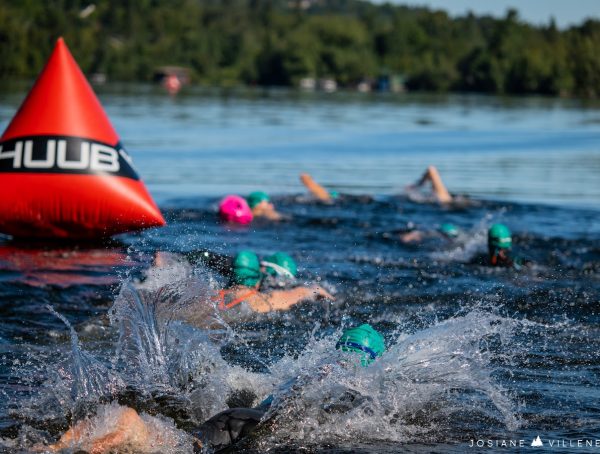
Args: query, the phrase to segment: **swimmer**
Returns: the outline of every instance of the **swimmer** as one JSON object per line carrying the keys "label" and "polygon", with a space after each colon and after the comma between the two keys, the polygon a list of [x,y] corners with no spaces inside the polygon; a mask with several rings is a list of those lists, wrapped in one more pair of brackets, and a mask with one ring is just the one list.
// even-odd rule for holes
{"label": "swimmer", "polygon": [[433,193],[438,202],[442,204],[448,204],[452,202],[453,198],[445,186],[437,169],[433,166],[429,166],[419,181],[413,185],[409,185],[406,189],[410,191],[422,186],[427,182],[431,182]]}
{"label": "swimmer", "polygon": [[[127,450],[134,452],[146,453],[172,449],[177,437],[160,431],[160,425],[152,423],[154,418],[144,414],[140,415],[134,408],[114,405],[103,407],[109,409],[110,419],[110,430],[96,431],[101,415],[78,422],[66,431],[56,443],[46,446],[37,446],[33,449],[39,452],[56,452],[66,449],[73,450],[82,449],[93,454],[107,454],[111,452]],[[271,395],[255,408],[230,408],[210,418],[192,433],[194,451],[198,452],[205,448],[216,450],[227,448],[249,435],[261,424],[266,423],[265,416],[276,400]],[[361,365],[366,368],[386,351],[383,336],[366,323],[358,327],[345,331],[336,345],[336,349],[349,353],[357,354]],[[350,409],[361,403],[357,392],[352,390],[342,396],[342,402],[336,402],[335,409],[330,402],[325,410],[330,412]],[[284,393],[299,388],[300,377],[283,386]],[[323,366],[320,378],[327,376],[329,368]]]}
{"label": "swimmer", "polygon": [[[183,258],[190,264],[194,266],[201,265],[211,270],[216,272],[230,281],[233,279],[234,257],[207,250],[195,250],[181,254],[162,251],[155,251],[152,265],[154,269],[164,268],[174,264],[180,263]],[[260,261],[260,269],[263,279],[261,283],[261,288],[276,286],[278,287],[287,286],[295,283],[298,268],[294,259],[286,253],[282,252],[276,252]]]}
{"label": "swimmer", "polygon": [[285,218],[283,215],[276,210],[268,195],[262,191],[255,191],[245,198],[252,212],[254,218],[262,218],[273,221],[279,221]]}
{"label": "swimmer", "polygon": [[511,232],[507,226],[503,224],[498,223],[492,225],[488,231],[488,253],[489,263],[491,266],[506,267],[512,267],[518,270],[524,265],[530,265],[531,261],[512,256],[512,239]]}
{"label": "swimmer", "polygon": [[260,287],[263,275],[258,257],[252,251],[240,251],[233,260],[231,285],[227,288],[219,291],[215,298],[218,304],[218,309],[222,311],[228,311],[239,305],[238,309],[254,312],[263,313],[288,310],[293,306],[301,302],[324,298],[334,301],[334,297],[322,287],[315,285],[309,287],[299,286],[289,289],[281,290],[261,291]]}
{"label": "swimmer", "polygon": [[489,264],[493,266],[510,267],[513,265],[513,261],[511,257],[512,239],[511,233],[507,226],[503,224],[498,223],[491,226],[488,231],[488,250]]}
{"label": "swimmer", "polygon": [[337,192],[333,191],[330,192],[321,185],[314,180],[310,175],[305,173],[300,174],[300,179],[303,184],[314,197],[321,202],[330,203],[340,195]]}
{"label": "swimmer", "polygon": [[[228,279],[228,286],[215,291],[212,285],[204,281],[202,290],[187,294],[174,306],[170,304],[161,304],[161,310],[169,311],[169,317],[175,317],[201,329],[221,328],[224,324],[237,323],[252,319],[255,314],[285,311],[300,303],[325,299],[335,302],[335,297],[319,285],[302,285],[296,282],[297,267],[295,261],[287,254],[280,252],[274,254],[261,263],[257,255],[251,251],[241,251],[233,258],[204,251],[199,251],[186,257],[192,264],[200,262],[218,272]],[[139,284],[142,290],[156,290],[151,276],[164,276],[166,272],[170,273],[171,269],[178,270],[181,265],[182,255],[165,252],[156,252],[154,264],[146,273],[146,278]],[[164,270],[160,269],[161,265],[168,266]],[[188,283],[195,282],[193,278]]]}
{"label": "swimmer", "polygon": [[235,195],[228,195],[220,201],[218,211],[219,209],[219,216],[221,220],[228,223],[244,225],[250,224],[254,218],[251,210],[245,198]]}
{"label": "swimmer", "polygon": [[414,228],[399,232],[400,241],[405,244],[414,243],[419,243],[428,238],[440,237],[450,242],[454,241],[460,234],[458,227],[450,223],[443,223],[437,230],[425,231]]}
{"label": "swimmer", "polygon": [[[385,342],[383,336],[369,324],[365,324],[346,330],[336,344],[335,349],[347,353],[351,353],[353,357],[343,358],[321,365],[319,372],[315,375],[313,371],[304,376],[295,377],[277,388],[275,395],[270,395],[254,408],[234,408],[221,412],[204,423],[194,434],[203,446],[216,450],[227,448],[255,430],[258,425],[266,426],[277,413],[278,408],[285,407],[285,403],[296,393],[301,391],[305,383],[325,379],[336,365],[346,369],[356,361],[363,367],[367,367],[377,360],[385,351]],[[329,396],[325,400],[323,410],[329,413],[339,413],[350,410],[362,404],[366,399],[355,390],[343,386],[336,389],[335,396]]]}
{"label": "swimmer", "polygon": [[[255,408],[270,411],[272,417],[278,408],[285,407],[285,402],[290,400],[296,394],[302,390],[306,384],[323,380],[333,372],[335,368],[346,370],[356,364],[366,368],[384,354],[386,349],[384,337],[368,323],[345,330],[336,344],[335,349],[347,353],[354,353],[334,360],[329,359],[319,366],[317,371],[313,368],[309,369],[302,375],[296,376],[278,387],[274,394],[269,396]],[[322,409],[329,413],[337,413],[350,410],[365,401],[358,391],[342,386],[338,386],[333,393],[325,398],[327,405]]]}

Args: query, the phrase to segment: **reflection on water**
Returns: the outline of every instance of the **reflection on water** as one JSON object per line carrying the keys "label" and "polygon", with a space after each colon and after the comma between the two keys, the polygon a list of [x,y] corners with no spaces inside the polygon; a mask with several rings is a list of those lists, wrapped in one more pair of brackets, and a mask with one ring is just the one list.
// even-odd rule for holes
{"label": "reflection on water", "polygon": [[4,282],[18,282],[31,286],[56,286],[64,288],[77,285],[109,285],[119,283],[119,277],[114,271],[119,268],[131,267],[133,263],[122,250],[114,248],[93,248],[87,247],[81,248],[65,245],[56,247],[26,247],[22,244],[16,243],[0,243],[0,279]]}
{"label": "reflection on water", "polygon": [[[452,191],[488,198],[571,204],[597,205],[600,198],[600,156],[599,105],[572,100],[449,95],[445,96],[333,93],[306,94],[284,90],[246,90],[217,92],[191,88],[172,99],[153,86],[127,85],[99,87],[100,97],[123,142],[133,156],[138,169],[159,202],[175,195],[218,195],[230,192],[246,193],[259,187],[275,194],[301,191],[298,179],[299,170],[309,171],[332,188],[351,193],[398,193],[407,184],[413,182],[428,164],[436,164]],[[0,126],[4,126],[13,114],[23,94],[4,95],[0,109]]]}

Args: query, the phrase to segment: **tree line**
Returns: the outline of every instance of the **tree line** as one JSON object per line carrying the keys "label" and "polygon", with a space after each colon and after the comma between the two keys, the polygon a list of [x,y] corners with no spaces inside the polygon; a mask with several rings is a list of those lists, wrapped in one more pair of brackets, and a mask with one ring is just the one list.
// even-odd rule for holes
{"label": "tree line", "polygon": [[85,74],[104,73],[110,80],[131,81],[149,81],[158,65],[178,65],[190,68],[193,82],[224,86],[240,84],[291,86],[306,77],[335,79],[341,86],[349,86],[387,74],[401,75],[408,90],[448,91],[600,97],[600,21],[591,19],[562,31],[552,21],[541,27],[522,22],[514,10],[509,10],[503,18],[469,15],[453,18],[441,11],[356,0],[105,0],[92,3],[88,0],[4,0],[0,5],[0,78],[31,78],[38,74],[49,55],[57,37],[63,36]]}

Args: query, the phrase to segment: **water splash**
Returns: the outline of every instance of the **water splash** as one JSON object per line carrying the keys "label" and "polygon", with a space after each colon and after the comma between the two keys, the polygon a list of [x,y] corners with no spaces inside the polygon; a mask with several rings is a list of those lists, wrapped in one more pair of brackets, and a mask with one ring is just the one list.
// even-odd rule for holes
{"label": "water splash", "polygon": [[[77,335],[66,319],[57,313],[70,330],[72,368],[70,376],[61,378],[71,384],[70,402],[74,404],[91,399],[97,404],[107,401],[109,394],[131,388],[145,399],[156,399],[156,393],[173,396],[175,404],[193,417],[188,423],[196,425],[227,407],[229,397],[240,391],[250,391],[254,396],[247,405],[256,404],[271,394],[274,400],[264,432],[256,442],[261,450],[286,443],[322,446],[328,443],[353,444],[390,442],[401,443],[436,441],[447,433],[458,434],[471,430],[514,430],[520,427],[519,407],[508,391],[494,378],[519,350],[513,346],[514,333],[523,329],[526,323],[478,309],[430,325],[411,334],[403,320],[387,320],[398,328],[388,333],[388,351],[377,362],[366,368],[360,366],[358,358],[334,349],[342,330],[322,336],[322,327],[316,326],[306,346],[296,355],[289,354],[269,366],[267,373],[259,373],[228,364],[219,352],[224,345],[244,342],[244,328],[222,330],[218,337],[178,320],[193,294],[196,298],[209,291],[210,281],[194,273],[181,280],[153,290],[136,288],[131,281],[124,284],[110,313],[112,323],[119,331],[114,362],[110,371],[91,355],[81,349]],[[109,374],[118,375],[117,387],[107,389],[102,379]],[[99,426],[103,431],[115,421],[107,418]],[[158,405],[155,410],[166,411]]]}
{"label": "water splash", "polygon": [[[199,300],[206,300],[207,307],[212,307],[209,298],[214,292],[214,278],[205,270],[192,270],[188,268],[185,275],[179,275],[179,279],[160,286],[155,283],[139,286],[132,281],[124,283],[109,314],[111,322],[119,331],[119,337],[116,347],[115,366],[131,388],[135,388],[137,394],[157,396],[157,394],[181,398],[198,423],[227,407],[226,402],[230,395],[246,387],[252,389],[254,381],[252,373],[244,373],[241,368],[228,365],[221,355],[220,348],[232,342],[244,342],[244,338],[218,317],[218,310],[202,316],[212,317],[210,325],[216,329],[199,329],[185,322],[196,315]],[[165,270],[150,273],[160,281],[166,276],[173,276],[172,269],[167,264]]]}
{"label": "water splash", "polygon": [[55,316],[61,320],[69,330],[70,344],[71,348],[70,355],[70,366],[58,368],[62,381],[69,385],[70,393],[70,400],[74,409],[86,402],[96,402],[105,399],[109,399],[125,386],[122,380],[92,355],[81,348],[77,334],[73,327],[63,315],[54,310],[52,306],[46,305],[47,309]]}
{"label": "water splash", "polygon": [[296,359],[289,357],[272,366],[271,371],[279,383],[289,383],[275,391],[275,402],[270,414],[279,430],[276,434],[271,434],[263,444],[294,442],[315,443],[391,441],[400,442],[434,440],[451,427],[464,429],[470,425],[474,430],[481,420],[488,425],[514,430],[520,426],[518,407],[508,393],[494,379],[494,355],[488,344],[492,341],[508,348],[514,329],[519,325],[516,321],[480,312],[473,312],[464,316],[453,318],[411,335],[400,335],[397,341],[380,360],[367,368],[362,367],[346,354],[333,351],[338,334],[318,340],[313,339],[303,353]]}
{"label": "water splash", "polygon": [[488,213],[468,232],[461,232],[457,238],[453,242],[454,246],[450,249],[429,253],[430,257],[434,260],[445,262],[467,262],[471,260],[477,255],[487,251],[487,235],[488,229],[495,215]]}

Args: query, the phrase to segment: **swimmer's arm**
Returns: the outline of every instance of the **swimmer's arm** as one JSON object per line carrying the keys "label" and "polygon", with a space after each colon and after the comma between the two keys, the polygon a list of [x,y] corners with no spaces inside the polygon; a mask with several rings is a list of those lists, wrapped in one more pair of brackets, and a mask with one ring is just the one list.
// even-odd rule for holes
{"label": "swimmer's arm", "polygon": [[452,201],[452,197],[448,191],[442,180],[437,168],[433,166],[429,166],[426,171],[421,178],[413,187],[417,187],[421,186],[428,181],[430,181],[432,185],[433,191],[435,195],[439,202],[444,203],[448,203]]}
{"label": "swimmer's arm", "polygon": [[258,205],[252,210],[254,217],[262,217],[267,219],[271,221],[279,221],[289,218],[277,211],[271,203],[266,207]]}
{"label": "swimmer's arm", "polygon": [[[112,432],[102,437],[92,441],[90,452],[93,454],[107,452],[122,445],[126,440],[127,434],[132,432],[141,433],[146,433],[147,431],[145,424],[136,411],[131,408],[125,408],[119,415],[117,423],[117,428]],[[47,447],[49,451],[56,452],[71,446],[84,436],[91,426],[91,421],[88,419],[79,422],[65,432],[58,442]]]}
{"label": "swimmer's arm", "polygon": [[422,232],[418,230],[415,230],[400,234],[400,240],[402,243],[406,243],[419,242],[423,240],[423,232]]}
{"label": "swimmer's arm", "polygon": [[314,300],[318,298],[323,298],[336,300],[331,294],[321,287],[316,285],[311,287],[297,287],[293,289],[285,290],[278,290],[272,291],[268,294],[260,294],[247,301],[251,308],[257,312],[265,313],[275,310],[284,311],[289,309],[300,302],[306,300]]}
{"label": "swimmer's arm", "polygon": [[89,430],[91,424],[90,420],[86,419],[77,423],[66,431],[57,442],[48,446],[47,449],[53,452],[56,452],[66,448],[72,445],[74,441],[80,438],[85,431]]}
{"label": "swimmer's arm", "polygon": [[300,180],[313,196],[322,201],[327,202],[331,201],[331,194],[324,187],[319,184],[308,174],[302,173],[300,176]]}
{"label": "swimmer's arm", "polygon": [[126,440],[126,433],[124,429],[120,428],[113,432],[112,432],[94,441],[90,450],[90,454],[100,454],[108,452],[112,452],[118,448],[123,445]]}
{"label": "swimmer's arm", "polygon": [[286,217],[274,209],[273,210],[269,210],[265,212],[265,215],[268,220],[273,221],[280,221],[284,219]]}
{"label": "swimmer's arm", "polygon": [[93,441],[91,449],[91,454],[99,454],[112,451],[125,443],[130,434],[134,434],[138,437],[142,437],[146,438],[148,435],[148,430],[145,423],[134,409],[130,408],[125,408],[120,414],[116,426],[116,430],[100,438]]}

